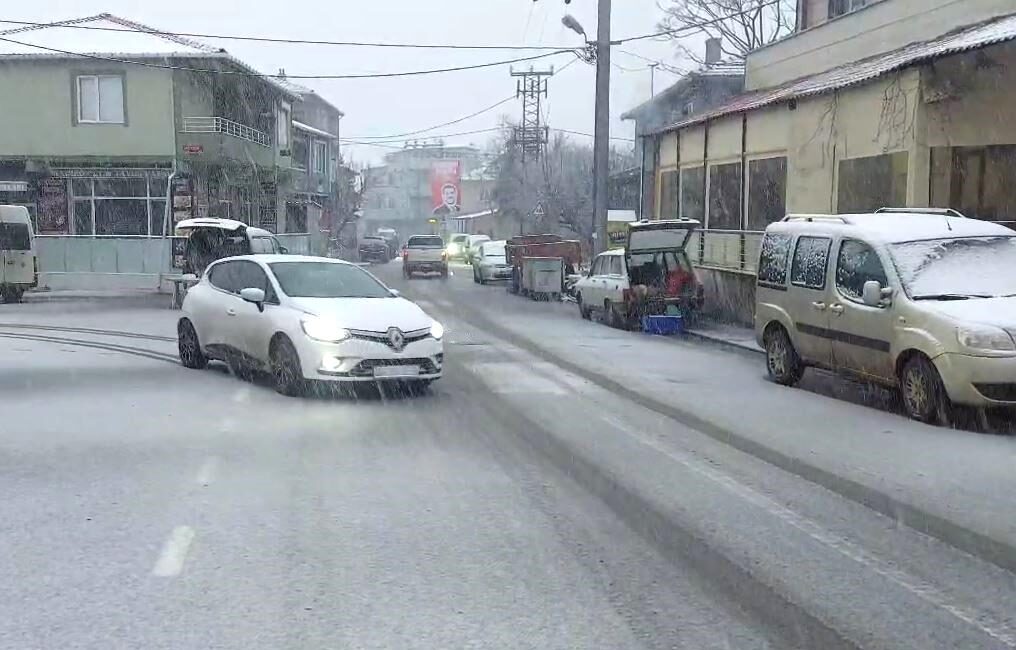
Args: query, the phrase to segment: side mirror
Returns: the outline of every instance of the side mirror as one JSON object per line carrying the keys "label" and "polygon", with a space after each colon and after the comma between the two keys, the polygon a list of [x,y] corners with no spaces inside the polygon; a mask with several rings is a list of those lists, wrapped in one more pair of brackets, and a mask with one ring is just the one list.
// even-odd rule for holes
{"label": "side mirror", "polygon": [[862,291],[862,300],[865,305],[875,307],[879,307],[883,306],[883,289],[878,281],[870,280],[864,283]]}
{"label": "side mirror", "polygon": [[243,300],[254,304],[258,307],[259,311],[263,311],[264,307],[264,303],[266,295],[263,289],[251,287],[241,289],[240,296]]}
{"label": "side mirror", "polygon": [[288,254],[289,252],[288,248],[285,247],[280,245],[279,250],[280,248],[280,254]]}
{"label": "side mirror", "polygon": [[394,297],[400,297],[400,295],[401,295],[399,291],[395,289],[390,289],[390,294]]}

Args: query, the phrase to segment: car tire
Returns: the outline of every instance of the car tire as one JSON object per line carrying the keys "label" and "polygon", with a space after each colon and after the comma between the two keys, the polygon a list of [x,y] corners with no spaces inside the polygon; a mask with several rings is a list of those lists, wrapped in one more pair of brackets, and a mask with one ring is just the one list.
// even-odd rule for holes
{"label": "car tire", "polygon": [[782,326],[774,326],[767,331],[764,338],[767,372],[771,380],[780,385],[793,386],[801,379],[804,371],[804,365],[792,343],[788,334]]}
{"label": "car tire", "polygon": [[270,368],[276,392],[286,396],[294,397],[303,395],[306,391],[307,383],[303,376],[299,356],[289,339],[281,336],[273,342],[270,351]]}
{"label": "car tire", "polygon": [[591,320],[591,310],[584,305],[582,298],[581,293],[576,295],[576,301],[578,305],[580,313],[581,318],[585,320]]}
{"label": "car tire", "polygon": [[604,309],[606,324],[610,327],[617,329],[625,329],[625,320],[623,316],[619,314],[614,304],[610,300],[605,300],[604,305]]}
{"label": "car tire", "polygon": [[412,278],[412,273],[410,269],[404,265],[403,270],[403,275],[404,279],[408,280]]}
{"label": "car tire", "polygon": [[178,351],[181,363],[185,368],[194,369],[202,369],[206,367],[208,360],[202,351],[198,337],[192,323],[187,319],[181,319],[178,324]]}
{"label": "car tire", "polygon": [[903,406],[909,417],[922,423],[949,425],[952,407],[940,376],[933,363],[923,355],[918,354],[908,359],[900,374],[900,389]]}
{"label": "car tire", "polygon": [[24,291],[14,287],[5,287],[2,291],[3,303],[9,304],[20,303]]}
{"label": "car tire", "polygon": [[446,280],[449,276],[449,272],[447,267],[446,267],[441,270],[440,276],[442,280]]}

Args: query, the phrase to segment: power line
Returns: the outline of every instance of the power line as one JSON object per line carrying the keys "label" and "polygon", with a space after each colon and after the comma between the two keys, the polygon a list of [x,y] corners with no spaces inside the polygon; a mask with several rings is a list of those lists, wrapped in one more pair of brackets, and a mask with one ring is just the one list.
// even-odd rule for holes
{"label": "power line", "polygon": [[566,49],[568,47],[511,45],[436,44],[414,43],[394,43],[320,40],[241,35],[180,32],[151,29],[140,30],[136,29],[75,24],[38,22],[0,19],[0,23],[45,28],[56,28],[101,31],[110,32],[146,33],[158,36],[171,36],[274,43],[385,48],[441,49],[466,50],[555,50]]}
{"label": "power line", "polygon": [[501,100],[490,106],[465,116],[446,122],[426,128],[403,133],[380,136],[372,136],[366,135],[350,137],[362,140],[378,140],[395,139],[407,136],[417,135],[423,133],[447,126],[462,122],[487,112],[515,99],[514,95]]}
{"label": "power line", "polygon": [[384,73],[313,75],[269,74],[236,70],[219,70],[170,65],[123,59],[95,54],[80,53],[18,41],[0,36],[0,40],[26,47],[30,47],[76,57],[154,68],[200,73],[242,76],[277,79],[370,79],[403,77],[454,72],[492,67],[536,60],[567,53],[574,53],[572,49],[559,50],[526,57],[446,68]]}
{"label": "power line", "polygon": [[[502,131],[504,127],[492,127],[481,129],[454,133],[440,134],[428,137],[427,139],[441,139]],[[338,138],[343,142],[351,144],[356,144],[372,146],[380,146],[384,145],[390,148],[402,149],[403,147],[395,146],[390,143],[402,141],[398,139],[380,140],[372,142],[359,141],[355,141],[345,138]],[[554,127],[549,127],[549,131],[555,131],[575,135],[593,138],[593,134],[584,132]],[[610,136],[611,140],[630,142],[634,142],[634,138],[629,138],[618,136]]]}
{"label": "power line", "polygon": [[688,31],[693,31],[731,19],[740,17],[757,11],[769,6],[777,5],[785,0],[769,0],[760,3],[750,8],[722,16],[696,23],[691,23],[683,25],[674,29],[666,30],[654,33],[624,38],[612,42],[612,44],[620,44],[633,41],[655,38],[662,36],[671,36]]}

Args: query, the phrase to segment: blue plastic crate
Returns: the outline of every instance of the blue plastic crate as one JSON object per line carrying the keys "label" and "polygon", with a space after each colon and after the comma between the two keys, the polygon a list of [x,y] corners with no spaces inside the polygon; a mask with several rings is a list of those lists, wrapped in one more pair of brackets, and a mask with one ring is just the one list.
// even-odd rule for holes
{"label": "blue plastic crate", "polygon": [[642,317],[642,329],[645,333],[657,335],[667,335],[682,334],[684,330],[683,316],[665,315],[651,315]]}

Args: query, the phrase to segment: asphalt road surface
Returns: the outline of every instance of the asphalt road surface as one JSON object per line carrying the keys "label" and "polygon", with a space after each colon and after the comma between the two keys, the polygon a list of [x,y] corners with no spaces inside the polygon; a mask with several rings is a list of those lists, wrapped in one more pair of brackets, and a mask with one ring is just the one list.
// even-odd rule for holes
{"label": "asphalt road surface", "polygon": [[497,318],[515,318],[501,287],[476,287],[461,268],[448,280],[402,280],[395,265],[374,270],[447,324],[446,376],[426,394],[284,399],[262,381],[243,382],[218,365],[188,372],[174,361],[176,312],[145,302],[0,305],[0,648],[541,648],[746,648],[1016,648],[1016,579],[1009,573],[663,416],[490,332],[468,315],[478,306],[498,304]]}

